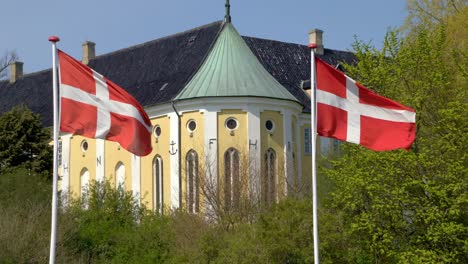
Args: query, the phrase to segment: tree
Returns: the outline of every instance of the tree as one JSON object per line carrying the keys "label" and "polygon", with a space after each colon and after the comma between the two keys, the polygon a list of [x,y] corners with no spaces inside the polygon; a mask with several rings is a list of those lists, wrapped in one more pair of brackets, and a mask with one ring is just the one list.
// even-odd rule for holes
{"label": "tree", "polygon": [[43,129],[39,115],[34,113],[25,106],[22,105],[14,107],[11,111],[5,113],[0,116],[0,170],[9,167],[13,167],[23,165],[37,173],[50,170],[52,159],[52,148],[49,144],[50,140],[50,134],[47,130]]}
{"label": "tree", "polygon": [[13,62],[17,60],[18,58],[17,54],[14,52],[12,52],[6,51],[2,57],[0,57],[0,80],[4,78],[8,73],[8,66]]}
{"label": "tree", "polygon": [[[358,255],[360,259],[355,261],[381,263],[395,262],[412,263],[467,263],[468,241],[468,178],[468,133],[468,120],[466,43],[457,33],[450,21],[467,20],[464,12],[458,11],[449,14],[442,20],[431,20],[431,24],[416,24],[410,34],[402,37],[398,32],[390,32],[386,37],[384,47],[379,51],[367,44],[356,42],[354,46],[358,60],[356,67],[347,67],[349,75],[381,94],[416,109],[417,117],[417,138],[411,151],[374,152],[355,145],[344,144],[343,158],[332,161],[333,168],[324,170],[335,186],[326,205],[332,210],[342,214],[342,239],[351,242],[344,251],[349,257]],[[330,251],[335,251],[339,244],[334,241],[327,240],[329,236],[322,236]],[[427,3],[432,1],[418,1],[418,3]],[[453,1],[445,1],[446,6]]]}

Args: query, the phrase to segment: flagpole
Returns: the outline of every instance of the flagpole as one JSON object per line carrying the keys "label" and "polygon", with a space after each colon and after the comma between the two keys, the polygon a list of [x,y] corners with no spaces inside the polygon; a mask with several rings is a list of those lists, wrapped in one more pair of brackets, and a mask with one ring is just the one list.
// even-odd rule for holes
{"label": "flagpole", "polygon": [[311,53],[311,99],[311,125],[312,129],[311,133],[312,155],[312,180],[313,214],[313,229],[314,251],[314,263],[319,264],[319,249],[318,226],[317,198],[316,169],[316,153],[317,145],[316,147],[317,134],[316,95],[316,77],[315,60],[315,56],[314,49],[318,46],[314,43],[310,43],[309,46]]}
{"label": "flagpole", "polygon": [[58,117],[59,116],[58,97],[57,73],[56,58],[57,51],[56,44],[59,40],[59,38],[55,36],[50,36],[49,40],[52,44],[52,57],[53,95],[53,123],[54,121],[53,130],[53,186],[52,203],[51,230],[50,247],[49,264],[54,264],[55,262],[56,237],[57,225],[57,208],[58,200],[57,196],[58,172],[58,126],[59,122]]}

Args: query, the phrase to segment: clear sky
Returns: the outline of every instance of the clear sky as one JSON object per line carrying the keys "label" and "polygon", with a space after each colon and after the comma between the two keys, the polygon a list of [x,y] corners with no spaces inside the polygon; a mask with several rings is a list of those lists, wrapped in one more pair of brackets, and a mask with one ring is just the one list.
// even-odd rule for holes
{"label": "clear sky", "polygon": [[[138,44],[223,19],[225,11],[224,0],[7,0],[0,3],[2,22],[0,33],[0,56],[6,51],[16,51],[24,65],[25,74],[51,67],[51,47],[47,40],[50,35],[60,36],[59,48],[81,60],[81,43],[87,40],[95,42],[97,55]],[[309,29],[318,28],[324,30],[324,46],[331,49],[350,50],[355,34],[360,40],[371,41],[376,47],[380,47],[387,29],[401,26],[407,14],[405,0],[288,0],[231,0],[231,10],[232,22],[241,35],[270,39],[307,45]]]}

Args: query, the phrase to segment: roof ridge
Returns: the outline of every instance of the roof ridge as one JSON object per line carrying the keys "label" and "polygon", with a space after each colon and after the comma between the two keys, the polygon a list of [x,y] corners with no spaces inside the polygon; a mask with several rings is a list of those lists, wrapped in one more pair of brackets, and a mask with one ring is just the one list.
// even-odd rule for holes
{"label": "roof ridge", "polygon": [[195,31],[206,28],[210,27],[217,24],[223,24],[223,20],[219,20],[214,22],[193,28],[176,33],[172,34],[166,36],[151,40],[138,44],[128,47],[120,49],[103,54],[97,56],[93,59],[89,61],[93,61],[99,58],[113,55],[135,49],[149,45],[168,39],[182,35]]}
{"label": "roof ridge", "polygon": [[[128,47],[116,50],[96,56],[96,57],[89,61],[95,61],[96,59],[117,54],[123,52],[129,51],[130,50],[135,49],[148,45],[156,43],[163,40],[175,37],[181,35],[186,34],[190,32],[206,28],[218,24],[222,25],[223,24],[223,20],[219,20],[210,23],[193,28],[176,33],[172,34],[162,37],[151,40],[138,44]],[[20,78],[43,74],[44,72],[51,71],[52,67],[45,69],[25,74]],[[4,83],[9,82],[9,81],[8,77],[4,79],[0,79],[0,84]]]}
{"label": "roof ridge", "polygon": [[[255,37],[242,35],[243,38],[255,39],[268,41],[278,43],[282,43],[286,44],[297,45],[305,47],[309,47],[307,46],[309,45],[296,43],[292,42],[289,42],[277,40],[270,39],[264,38]],[[352,51],[348,50],[343,50],[327,48],[324,48],[325,50],[341,52],[350,53],[354,54]]]}
{"label": "roof ridge", "polygon": [[[224,24],[223,20],[219,20],[210,23],[193,28],[176,33],[166,36],[151,40],[138,44],[128,47],[116,50],[96,56],[92,61],[102,57],[110,56],[116,54],[148,45],[174,37],[185,34],[189,32],[198,30],[212,26],[219,23],[222,27]],[[264,38],[255,37],[243,35],[240,35],[244,38],[263,40],[272,42],[289,44],[302,46],[306,47],[308,45],[291,42],[282,41]],[[21,78],[34,76],[35,75],[39,75],[44,73],[48,71],[51,71],[52,67],[41,70],[24,74]],[[336,49],[324,48],[326,50],[348,53],[353,53],[352,51],[346,50],[340,50]],[[0,79],[0,84],[4,83],[9,82],[9,78]],[[217,34],[222,30],[221,26]],[[204,62],[205,58],[204,57],[201,64]],[[214,40],[217,38],[215,36]]]}
{"label": "roof ridge", "polygon": [[[29,77],[37,75],[43,74],[52,70],[52,67],[41,70],[24,74],[16,81],[22,81],[20,80],[26,77]],[[0,84],[9,82],[9,78],[8,77],[4,79],[0,79]]]}
{"label": "roof ridge", "polygon": [[298,45],[306,47],[308,46],[304,44],[300,44],[291,42],[287,42],[283,41],[275,40],[264,38],[254,37],[250,36],[240,35],[244,38],[256,39],[260,40],[264,40],[278,43],[282,43],[289,44]]}

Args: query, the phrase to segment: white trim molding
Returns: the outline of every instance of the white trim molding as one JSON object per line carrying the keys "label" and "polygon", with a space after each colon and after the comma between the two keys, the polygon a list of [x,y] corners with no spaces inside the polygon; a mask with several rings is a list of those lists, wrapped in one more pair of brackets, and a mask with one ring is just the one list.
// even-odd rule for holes
{"label": "white trim molding", "polygon": [[95,139],[96,147],[96,182],[101,182],[104,180],[105,174],[105,140],[101,139]]}
{"label": "white trim molding", "polygon": [[141,189],[140,191],[141,181],[141,157],[137,156],[138,155],[131,154],[132,158],[131,157],[132,163],[131,171],[132,175],[132,190],[134,198],[136,198],[140,203],[140,195]]}
{"label": "white trim molding", "polygon": [[62,155],[61,160],[62,158],[61,165],[61,180],[62,182],[61,187],[62,195],[68,196],[69,194],[70,182],[70,147],[72,135],[71,134],[61,135],[61,147],[62,147],[61,151]]}
{"label": "white trim molding", "polygon": [[[179,172],[179,163],[180,165],[179,157],[179,153],[174,154],[170,156],[170,174],[171,206],[173,210],[179,208],[180,203],[179,199],[180,191],[179,181],[180,177]],[[174,112],[172,112],[167,114],[169,118],[170,126],[170,135],[169,144],[174,143],[174,146],[178,153],[180,151],[180,147],[178,135],[179,131],[179,122],[177,114]]]}
{"label": "white trim molding", "polygon": [[284,149],[283,147],[284,155],[284,168],[286,184],[285,183],[284,190],[286,196],[288,193],[288,186],[294,183],[294,176],[293,174],[294,170],[293,166],[294,166],[293,162],[292,153],[293,149],[292,122],[292,114],[290,110],[285,110],[282,112],[283,116],[283,135]]}
{"label": "white trim molding", "polygon": [[[210,186],[217,188],[218,173],[218,144],[217,140],[218,130],[217,126],[218,124],[217,120],[218,112],[209,110],[203,110],[204,122],[204,135],[205,157],[205,174],[208,178],[206,180]],[[211,214],[213,210],[212,205],[205,199],[205,205],[208,211],[207,214]]]}
{"label": "white trim molding", "polygon": [[249,175],[250,195],[253,201],[255,202],[260,200],[261,190],[261,134],[260,113],[260,109],[252,105],[248,105],[246,109],[247,114],[248,130],[248,136],[247,149],[249,149]]}

